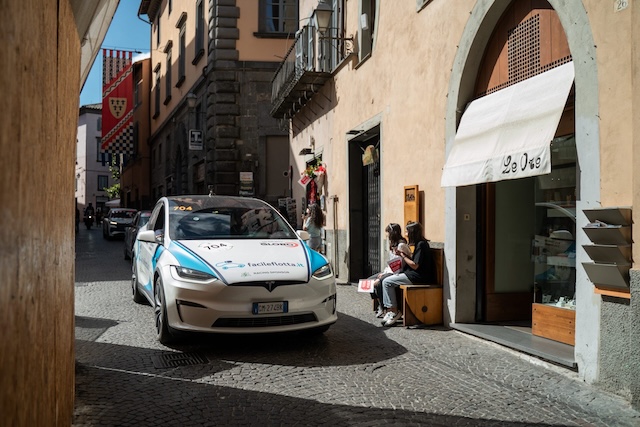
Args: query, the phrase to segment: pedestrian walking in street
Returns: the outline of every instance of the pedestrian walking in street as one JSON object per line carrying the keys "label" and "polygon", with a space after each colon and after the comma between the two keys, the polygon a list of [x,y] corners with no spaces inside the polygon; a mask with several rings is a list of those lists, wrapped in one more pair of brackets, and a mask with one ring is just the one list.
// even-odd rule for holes
{"label": "pedestrian walking in street", "polygon": [[435,262],[428,241],[423,234],[423,229],[420,223],[415,222],[407,224],[406,229],[409,245],[414,245],[414,251],[412,256],[408,256],[403,252],[396,249],[396,254],[402,258],[405,263],[404,271],[399,274],[389,276],[382,281],[383,302],[387,313],[382,321],[383,326],[392,326],[401,318],[402,314],[398,307],[396,292],[397,287],[404,284],[421,283],[435,283],[436,279],[436,275]]}

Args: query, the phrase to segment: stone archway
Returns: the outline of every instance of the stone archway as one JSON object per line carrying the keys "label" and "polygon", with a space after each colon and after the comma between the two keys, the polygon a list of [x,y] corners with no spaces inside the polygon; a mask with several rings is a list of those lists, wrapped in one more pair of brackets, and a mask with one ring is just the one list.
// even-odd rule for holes
{"label": "stone archway", "polygon": [[[595,47],[586,11],[580,2],[568,4],[559,0],[548,0],[556,12],[564,29],[575,66],[576,136],[580,166],[584,170],[589,170],[590,174],[581,174],[580,185],[582,198],[577,207],[578,213],[586,207],[595,206],[600,198],[600,163],[598,110],[598,88]],[[476,306],[476,242],[474,237],[476,229],[475,221],[457,221],[459,215],[476,211],[476,195],[474,186],[445,189],[445,253],[449,286],[445,298],[447,302],[446,317],[449,322],[473,322]],[[445,133],[446,153],[451,149],[459,122],[466,104],[472,100],[477,75],[485,49],[498,22],[511,3],[496,1],[482,1],[476,3],[461,37],[452,70],[447,100]],[[577,300],[586,302],[577,306],[578,324],[576,331],[575,357],[580,369],[580,374],[588,383],[597,380],[597,362],[599,345],[592,345],[600,340],[596,332],[600,330],[599,305],[592,303],[587,286],[577,286]],[[578,283],[587,281],[584,271],[580,270],[576,279]],[[578,245],[583,243],[579,234]]]}

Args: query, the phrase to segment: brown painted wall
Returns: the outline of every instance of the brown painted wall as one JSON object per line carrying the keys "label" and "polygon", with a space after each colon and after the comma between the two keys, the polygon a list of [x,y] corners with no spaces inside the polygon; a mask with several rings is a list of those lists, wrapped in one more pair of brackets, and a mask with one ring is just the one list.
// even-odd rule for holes
{"label": "brown painted wall", "polygon": [[0,27],[0,91],[4,96],[0,122],[0,218],[0,326],[0,412],[3,425],[19,426],[70,425],[73,413],[74,385],[74,227],[73,223],[74,201],[73,167],[79,92],[80,44],[72,11],[67,0],[0,0],[0,8],[3,12],[3,23]]}

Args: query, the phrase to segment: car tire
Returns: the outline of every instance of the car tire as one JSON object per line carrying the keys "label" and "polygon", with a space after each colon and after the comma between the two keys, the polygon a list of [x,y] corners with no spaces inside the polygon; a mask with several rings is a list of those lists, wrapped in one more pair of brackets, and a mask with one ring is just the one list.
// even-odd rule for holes
{"label": "car tire", "polygon": [[142,304],[147,302],[147,301],[143,294],[139,291],[136,268],[135,263],[132,263],[132,274],[131,283],[133,300],[135,303]]}
{"label": "car tire", "polygon": [[156,331],[156,337],[159,342],[164,345],[168,345],[174,341],[175,337],[171,329],[168,324],[167,313],[164,289],[163,288],[162,279],[158,276],[155,281],[154,290],[154,316]]}

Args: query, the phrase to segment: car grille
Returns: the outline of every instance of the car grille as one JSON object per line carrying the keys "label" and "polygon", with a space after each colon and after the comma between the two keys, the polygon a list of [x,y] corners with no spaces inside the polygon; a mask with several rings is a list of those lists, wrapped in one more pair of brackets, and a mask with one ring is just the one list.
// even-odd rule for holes
{"label": "car grille", "polygon": [[233,327],[238,328],[261,327],[266,327],[292,325],[318,321],[316,317],[312,312],[307,314],[290,315],[271,317],[261,317],[239,318],[219,318],[211,327]]}
{"label": "car grille", "polygon": [[251,282],[245,282],[229,283],[229,286],[250,286],[263,287],[271,292],[279,286],[288,285],[294,285],[305,284],[308,282],[302,281],[253,281]]}

